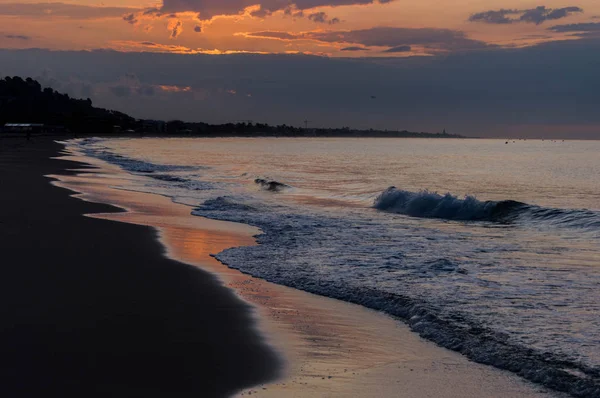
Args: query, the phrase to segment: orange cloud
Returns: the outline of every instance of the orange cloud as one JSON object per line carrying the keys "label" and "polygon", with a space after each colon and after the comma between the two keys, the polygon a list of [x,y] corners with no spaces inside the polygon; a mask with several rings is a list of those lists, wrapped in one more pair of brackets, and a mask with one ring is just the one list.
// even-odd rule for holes
{"label": "orange cloud", "polygon": [[183,31],[183,23],[181,20],[177,19],[170,19],[168,25],[168,29],[171,33],[170,32],[170,37],[171,39],[175,39],[180,36]]}
{"label": "orange cloud", "polygon": [[154,52],[180,54],[203,54],[218,55],[241,54],[268,54],[267,52],[259,51],[234,50],[206,49],[199,48],[195,49],[186,46],[163,44],[147,41],[140,41],[117,40],[111,42],[111,48],[121,51],[136,52]]}
{"label": "orange cloud", "polygon": [[139,8],[121,7],[110,7],[70,4],[55,2],[57,3],[0,3],[0,15],[7,16],[22,17],[45,18],[50,18],[55,17],[60,18],[83,19],[120,18],[125,14],[131,14],[139,11]]}
{"label": "orange cloud", "polygon": [[192,88],[189,86],[181,86],[165,85],[161,85],[157,87],[159,88],[159,89],[165,92],[173,93],[182,92],[191,92]]}
{"label": "orange cloud", "polygon": [[366,50],[370,48],[383,48],[383,52],[390,53],[410,53],[414,45],[432,52],[459,51],[481,49],[493,46],[481,41],[468,38],[464,32],[447,29],[423,28],[414,29],[408,28],[380,27],[367,29],[340,31],[325,31],[321,30],[298,33],[293,33],[278,31],[264,31],[239,34],[245,37],[286,41],[307,40],[325,43],[330,43],[345,48],[350,51]]}
{"label": "orange cloud", "polygon": [[209,20],[218,15],[234,15],[242,13],[249,7],[259,5],[260,7],[252,12],[252,16],[263,17],[269,15],[277,11],[283,11],[292,9],[299,10],[304,10],[322,7],[330,7],[354,5],[361,5],[382,3],[383,4],[392,2],[394,0],[295,0],[291,1],[271,0],[231,0],[227,1],[219,0],[164,0],[160,11],[170,13],[174,12],[193,11],[198,13],[201,20]]}

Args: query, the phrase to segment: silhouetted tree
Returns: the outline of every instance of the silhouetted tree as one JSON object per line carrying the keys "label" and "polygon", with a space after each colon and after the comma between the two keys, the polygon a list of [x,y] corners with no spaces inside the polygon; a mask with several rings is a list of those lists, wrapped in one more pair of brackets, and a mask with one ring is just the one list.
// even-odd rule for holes
{"label": "silhouetted tree", "polygon": [[91,132],[95,133],[112,131],[114,125],[118,125],[124,128],[132,128],[135,123],[134,119],[122,113],[93,107],[91,99],[74,99],[65,94],[61,94],[50,88],[42,88],[38,82],[30,78],[24,80],[20,77],[6,77],[0,81],[0,126],[9,123],[38,123],[50,125],[60,125],[78,132]]}

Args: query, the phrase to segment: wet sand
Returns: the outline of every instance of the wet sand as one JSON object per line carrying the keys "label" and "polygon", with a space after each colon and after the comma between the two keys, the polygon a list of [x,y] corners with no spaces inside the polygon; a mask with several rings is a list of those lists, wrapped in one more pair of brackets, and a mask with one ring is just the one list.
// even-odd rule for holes
{"label": "wet sand", "polygon": [[111,203],[128,210],[122,213],[96,214],[93,217],[155,227],[169,257],[213,273],[239,296],[256,308],[258,325],[268,339],[286,358],[283,377],[274,382],[253,387],[239,394],[244,395],[275,397],[510,397],[555,396],[546,390],[525,381],[512,374],[468,361],[465,357],[423,340],[397,320],[359,306],[313,295],[253,278],[226,267],[211,256],[229,247],[255,244],[253,237],[259,231],[253,227],[190,216],[191,208],[173,203],[169,198],[117,188],[123,186],[133,187],[144,182],[144,178],[124,173],[117,167],[98,160],[73,156],[72,160],[91,162],[96,169],[73,176],[59,177],[61,185],[83,193],[77,196],[87,201]]}
{"label": "wet sand", "polygon": [[28,142],[23,138],[0,137],[0,397],[218,397],[232,394],[242,389],[277,377],[281,364],[280,357],[266,344],[256,328],[253,309],[223,285],[213,274],[165,257],[154,228],[82,216],[91,213],[113,213],[120,210],[111,206],[87,202],[71,197],[72,192],[52,185],[46,174],[69,175],[68,168],[85,168],[85,165],[50,158],[58,155],[62,147],[48,138],[36,137],[35,142]]}

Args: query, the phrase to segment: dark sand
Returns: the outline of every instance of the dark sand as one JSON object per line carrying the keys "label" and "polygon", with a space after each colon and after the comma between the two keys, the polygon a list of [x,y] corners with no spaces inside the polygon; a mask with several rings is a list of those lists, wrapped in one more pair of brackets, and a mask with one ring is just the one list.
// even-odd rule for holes
{"label": "dark sand", "polygon": [[82,214],[119,211],[113,207],[85,202],[69,196],[72,192],[51,185],[46,174],[64,174],[67,168],[84,167],[76,163],[49,159],[58,154],[62,146],[47,138],[37,138],[34,144],[23,139],[0,138],[0,397],[200,397],[225,396],[246,387],[274,379],[279,373],[280,359],[255,330],[250,307],[208,273],[164,257],[152,228],[84,217]]}

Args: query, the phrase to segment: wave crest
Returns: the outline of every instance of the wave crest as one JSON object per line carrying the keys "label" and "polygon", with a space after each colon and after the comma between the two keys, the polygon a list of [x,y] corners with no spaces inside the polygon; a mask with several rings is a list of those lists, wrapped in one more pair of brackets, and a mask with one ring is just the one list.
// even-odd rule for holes
{"label": "wave crest", "polygon": [[473,196],[466,196],[462,199],[449,193],[444,195],[426,190],[419,192],[412,192],[390,187],[378,196],[375,201],[374,207],[379,210],[407,215],[414,217],[469,221],[499,221],[517,209],[527,207],[524,203],[513,201],[479,201]]}
{"label": "wave crest", "polygon": [[383,211],[421,218],[432,218],[457,221],[482,221],[502,223],[513,223],[518,222],[524,225],[536,225],[557,228],[568,228],[591,232],[597,235],[600,231],[600,212],[583,209],[564,209],[548,208],[524,203],[512,200],[496,201],[480,201],[473,196],[467,195],[462,199],[449,193],[444,195],[426,190],[418,192],[412,192],[390,187],[380,194],[374,202],[374,208]]}

